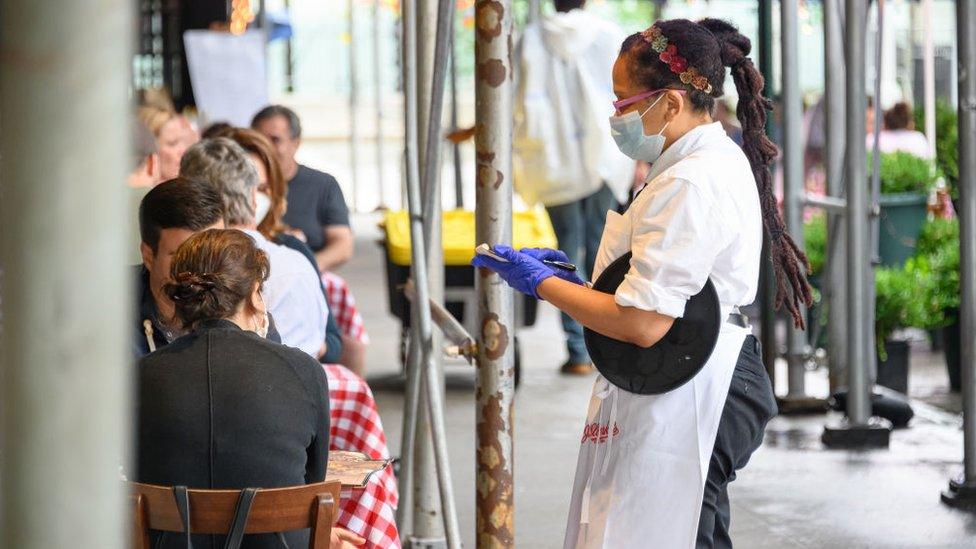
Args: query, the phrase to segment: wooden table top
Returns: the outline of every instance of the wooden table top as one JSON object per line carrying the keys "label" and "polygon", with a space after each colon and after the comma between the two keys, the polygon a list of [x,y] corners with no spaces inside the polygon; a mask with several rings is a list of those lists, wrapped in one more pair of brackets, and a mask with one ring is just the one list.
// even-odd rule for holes
{"label": "wooden table top", "polygon": [[362,453],[345,451],[330,450],[326,477],[326,481],[339,480],[343,489],[363,489],[372,475],[384,469],[389,465],[391,460],[374,460]]}

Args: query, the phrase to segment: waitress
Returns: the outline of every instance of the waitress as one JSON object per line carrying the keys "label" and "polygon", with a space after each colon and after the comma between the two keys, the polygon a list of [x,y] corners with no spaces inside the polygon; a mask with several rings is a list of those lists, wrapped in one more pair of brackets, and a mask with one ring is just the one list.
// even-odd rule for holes
{"label": "waitress", "polygon": [[[811,300],[805,256],[788,235],[779,216],[768,167],[778,151],[763,133],[769,101],[762,97],[763,79],[749,58],[750,41],[724,20],[664,20],[625,40],[613,69],[616,113],[610,119],[613,136],[624,154],[653,164],[643,188],[622,215],[609,211],[594,271],[594,281],[612,261],[631,251],[630,270],[613,295],[589,289],[572,272],[548,266],[542,260],[566,260],[557,250],[494,248],[508,263],[478,255],[472,264],[493,270],[515,289],[548,301],[594,332],[647,348],[657,343],[683,314],[687,300],[712,280],[718,295],[723,320],[756,297],[763,226],[769,233],[777,287],[776,305],[785,305],[796,325],[803,326],[798,306]],[[761,360],[760,347],[748,328],[723,321],[715,348],[701,371],[685,384],[661,395],[637,395],[597,377],[584,431],[564,544],[566,548],[650,548],[731,547],[728,485],[762,441],[764,426],[776,412],[774,395]],[[743,145],[740,149],[710,117],[716,99],[721,96],[728,66],[739,98],[737,113],[743,128]]]}

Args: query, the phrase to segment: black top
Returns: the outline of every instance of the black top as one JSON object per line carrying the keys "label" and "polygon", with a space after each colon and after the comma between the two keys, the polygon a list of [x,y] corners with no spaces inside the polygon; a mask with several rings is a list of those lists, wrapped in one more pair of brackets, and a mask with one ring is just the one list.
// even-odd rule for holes
{"label": "black top", "polygon": [[[212,321],[141,360],[138,370],[137,417],[137,481],[168,486],[185,485],[191,488],[219,489],[284,487],[319,482],[325,478],[329,444],[330,421],[327,378],[322,366],[302,351],[268,341],[225,320]],[[275,535],[247,536],[243,548],[282,547]],[[286,534],[290,547],[307,547],[307,530]],[[166,534],[161,547],[183,547],[180,535]],[[209,536],[195,536],[194,548],[209,547],[214,540]],[[217,547],[224,543],[217,537]]]}
{"label": "black top", "polygon": [[316,252],[324,248],[325,244],[323,229],[328,226],[335,225],[349,226],[349,211],[339,184],[332,175],[299,165],[295,175],[287,184],[287,209],[282,222],[305,233],[309,247]]}
{"label": "black top", "polygon": [[[321,363],[329,364],[338,363],[341,358],[343,348],[340,330],[331,307],[330,306],[327,321],[327,328],[325,341],[327,352],[319,359]],[[312,265],[316,272],[318,272],[318,266],[314,255],[308,245],[296,237],[286,233],[280,233],[274,237],[274,242],[302,253]],[[328,304],[328,296],[323,285],[322,292]]]}

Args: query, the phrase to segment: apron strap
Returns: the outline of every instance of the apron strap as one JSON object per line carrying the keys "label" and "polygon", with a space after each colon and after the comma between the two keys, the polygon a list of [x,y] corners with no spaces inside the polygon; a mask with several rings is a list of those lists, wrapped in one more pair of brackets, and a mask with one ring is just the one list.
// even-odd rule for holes
{"label": "apron strap", "polygon": [[611,403],[610,414],[608,422],[608,436],[604,459],[601,471],[601,476],[606,473],[610,460],[616,422],[617,410],[619,391],[615,388],[610,395]]}
{"label": "apron strap", "polygon": [[[612,444],[614,424],[616,423],[617,403],[619,389],[601,376],[597,382],[598,386],[594,390],[594,397],[602,401],[611,398],[611,402],[607,435],[607,444],[603,464],[600,471],[601,477],[606,471],[609,463]],[[584,525],[589,523],[589,511],[592,482],[597,473],[601,422],[603,415],[603,407],[601,401],[596,419],[596,440],[593,445],[590,470],[585,487],[581,496],[580,523]]]}

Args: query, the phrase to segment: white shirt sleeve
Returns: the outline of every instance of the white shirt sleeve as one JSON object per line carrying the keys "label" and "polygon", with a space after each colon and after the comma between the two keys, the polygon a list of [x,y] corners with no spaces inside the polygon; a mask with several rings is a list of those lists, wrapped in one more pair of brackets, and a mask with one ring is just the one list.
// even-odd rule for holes
{"label": "white shirt sleeve", "polygon": [[631,207],[643,207],[632,212],[631,267],[615,294],[616,304],[660,313],[675,318],[680,318],[684,312],[686,301],[704,287],[717,256],[725,247],[728,235],[724,234],[721,214],[713,199],[693,184],[683,179],[676,178],[642,191],[652,194]]}

